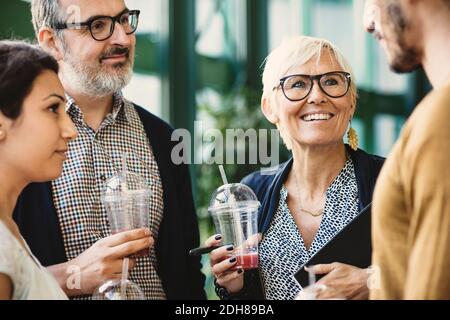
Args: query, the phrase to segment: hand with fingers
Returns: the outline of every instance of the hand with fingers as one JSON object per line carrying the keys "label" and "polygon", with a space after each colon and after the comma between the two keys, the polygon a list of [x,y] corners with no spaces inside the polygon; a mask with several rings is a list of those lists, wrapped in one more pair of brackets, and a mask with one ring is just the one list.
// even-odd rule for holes
{"label": "hand with fingers", "polygon": [[350,265],[339,263],[333,263],[329,264],[322,264],[309,267],[304,269],[312,272],[317,275],[326,275],[316,283],[316,287],[321,288],[317,293],[316,299],[340,299],[361,300],[368,299],[369,293],[368,285],[369,272],[365,269],[358,268]]}
{"label": "hand with fingers", "polygon": [[[212,273],[216,279],[217,284],[226,289],[229,293],[233,294],[242,290],[244,283],[244,272],[242,269],[232,270],[237,262],[237,257],[232,255],[235,249],[233,245],[226,245],[212,251],[209,256],[212,269]],[[221,245],[222,235],[216,235],[209,238],[205,243],[205,247],[217,246]]]}
{"label": "hand with fingers", "polygon": [[[76,288],[76,292],[70,292],[71,289],[65,288],[71,295],[91,295],[98,286],[109,280],[115,280],[121,278],[123,259],[137,253],[154,245],[154,240],[149,229],[144,228],[118,233],[100,240],[76,258],[67,263],[65,267],[75,267],[80,271],[81,288]],[[136,259],[129,258],[129,270],[133,269],[136,265]]]}

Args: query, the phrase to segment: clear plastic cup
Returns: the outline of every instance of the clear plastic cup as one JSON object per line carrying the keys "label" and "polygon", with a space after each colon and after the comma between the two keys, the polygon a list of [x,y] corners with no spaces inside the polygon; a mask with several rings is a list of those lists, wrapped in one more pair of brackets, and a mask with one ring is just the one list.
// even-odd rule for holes
{"label": "clear plastic cup", "polygon": [[[149,228],[150,200],[151,192],[145,180],[139,175],[127,171],[126,173],[122,172],[114,176],[106,182],[105,188],[101,198],[102,203],[106,210],[111,229],[111,233],[114,234],[135,229],[144,228]],[[145,256],[149,254],[149,249],[145,249],[132,256],[133,258]]]}
{"label": "clear plastic cup", "polygon": [[139,286],[129,280],[123,282],[120,280],[111,280],[104,283],[96,289],[92,297],[93,300],[146,300],[145,296]]}
{"label": "clear plastic cup", "polygon": [[213,195],[208,210],[212,216],[217,233],[222,235],[222,243],[225,245],[233,245],[235,250],[229,255],[237,257],[237,262],[232,270],[242,269],[247,270],[258,268],[259,260],[258,248],[260,239],[260,235],[258,232],[258,213],[260,205],[255,194],[248,186],[241,184],[228,184],[217,189]]}

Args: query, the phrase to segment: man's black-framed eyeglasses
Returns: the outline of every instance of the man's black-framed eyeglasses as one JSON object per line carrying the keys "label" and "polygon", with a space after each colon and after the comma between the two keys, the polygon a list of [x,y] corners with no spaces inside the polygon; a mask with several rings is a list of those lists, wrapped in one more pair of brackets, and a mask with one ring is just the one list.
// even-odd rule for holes
{"label": "man's black-framed eyeglasses", "polygon": [[351,76],[349,73],[341,71],[335,71],[313,76],[301,74],[290,75],[281,79],[279,85],[272,89],[275,90],[281,87],[284,95],[287,99],[293,102],[304,100],[311,92],[316,79],[320,88],[327,96],[334,98],[339,98],[344,96],[349,92],[351,81]]}
{"label": "man's black-framed eyeglasses", "polygon": [[73,23],[61,23],[53,26],[54,30],[75,29],[84,27],[88,28],[93,38],[98,41],[102,41],[106,40],[112,36],[114,32],[116,22],[120,23],[124,30],[127,35],[133,34],[137,29],[139,20],[140,10],[126,10],[114,17],[108,16],[97,16],[90,18],[87,22]]}

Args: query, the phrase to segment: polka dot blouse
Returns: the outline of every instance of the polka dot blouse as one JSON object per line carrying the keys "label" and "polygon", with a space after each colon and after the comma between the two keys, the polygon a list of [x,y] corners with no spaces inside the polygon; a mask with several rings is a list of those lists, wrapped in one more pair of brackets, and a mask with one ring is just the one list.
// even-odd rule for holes
{"label": "polka dot blouse", "polygon": [[349,158],[338,176],[327,190],[324,212],[320,226],[309,250],[306,249],[304,242],[287,204],[288,192],[284,184],[281,189],[278,208],[267,231],[264,236],[260,246],[260,269],[266,298],[270,300],[290,300],[295,298],[302,288],[295,279],[294,275],[300,268],[304,264],[333,237],[356,217],[359,211],[359,202],[357,184],[354,167],[352,162]]}

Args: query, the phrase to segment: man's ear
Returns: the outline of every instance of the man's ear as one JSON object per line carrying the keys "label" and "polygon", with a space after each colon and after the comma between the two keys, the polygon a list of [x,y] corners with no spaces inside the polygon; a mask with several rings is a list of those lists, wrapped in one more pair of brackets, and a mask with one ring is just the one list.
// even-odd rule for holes
{"label": "man's ear", "polygon": [[275,125],[279,123],[279,118],[276,112],[274,107],[271,103],[270,98],[263,96],[261,102],[261,108],[264,115],[270,123],[275,124]]}
{"label": "man's ear", "polygon": [[5,132],[4,127],[3,129],[1,123],[0,126],[0,142],[2,142],[6,137],[6,130]]}
{"label": "man's ear", "polygon": [[58,62],[62,60],[63,58],[63,52],[62,52],[60,47],[57,42],[59,42],[58,41],[55,35],[55,31],[52,29],[48,27],[44,27],[39,30],[38,37],[39,44],[43,49],[54,57]]}
{"label": "man's ear", "polygon": [[3,113],[0,110],[0,142],[1,142],[6,139],[7,134],[7,130],[9,127],[11,123],[11,121],[9,118],[5,117]]}

